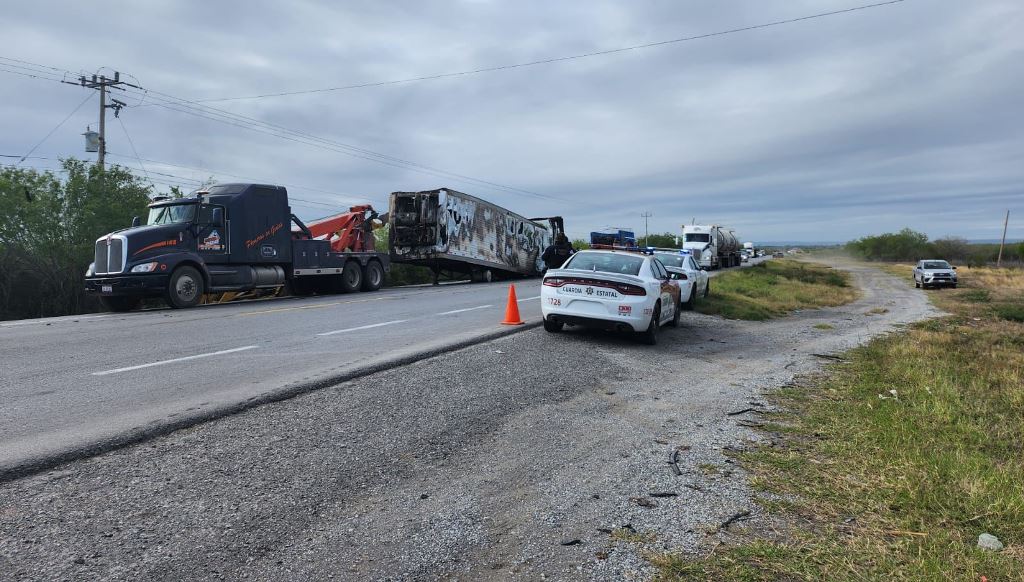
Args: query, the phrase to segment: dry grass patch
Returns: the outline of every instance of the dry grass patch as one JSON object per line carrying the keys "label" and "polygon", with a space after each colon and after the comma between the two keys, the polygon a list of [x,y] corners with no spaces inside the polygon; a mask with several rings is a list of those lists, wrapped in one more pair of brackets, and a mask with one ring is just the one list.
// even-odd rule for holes
{"label": "dry grass patch", "polygon": [[[981,580],[1024,580],[1024,445],[1024,323],[1002,318],[993,306],[1024,309],[1024,272],[1004,272],[975,268],[964,278],[969,290],[985,290],[990,302],[972,300],[964,291],[929,293],[930,297],[953,316],[917,324],[845,354],[847,361],[833,366],[828,377],[777,392],[773,400],[789,411],[778,419],[788,430],[774,435],[777,445],[738,455],[759,489],[789,501],[785,504],[765,502],[764,510],[791,525],[780,539],[759,539],[715,552],[709,559],[695,560],[680,556],[662,556],[658,562],[663,580]],[[1008,547],[1000,553],[977,549],[976,538],[983,532],[994,534]]]}
{"label": "dry grass patch", "polygon": [[697,310],[703,313],[720,315],[728,318],[750,320],[765,320],[785,315],[795,310],[843,305],[858,298],[858,291],[851,286],[847,274],[824,265],[794,260],[771,260],[750,267],[724,273],[713,280],[711,296],[697,304]]}

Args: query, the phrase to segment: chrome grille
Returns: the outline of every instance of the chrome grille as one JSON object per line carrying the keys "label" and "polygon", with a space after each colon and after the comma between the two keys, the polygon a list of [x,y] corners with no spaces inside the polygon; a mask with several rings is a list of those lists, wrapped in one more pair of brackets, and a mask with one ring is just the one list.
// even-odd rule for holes
{"label": "chrome grille", "polygon": [[109,241],[108,253],[108,257],[107,261],[108,265],[108,273],[121,273],[124,267],[123,262],[123,240],[112,236]]}
{"label": "chrome grille", "polygon": [[108,248],[106,239],[102,239],[96,242],[94,262],[94,273],[107,273],[108,257]]}
{"label": "chrome grille", "polygon": [[124,237],[118,235],[114,235],[98,240],[96,244],[94,258],[94,273],[98,275],[113,274],[120,274],[124,269],[126,258],[126,241]]}

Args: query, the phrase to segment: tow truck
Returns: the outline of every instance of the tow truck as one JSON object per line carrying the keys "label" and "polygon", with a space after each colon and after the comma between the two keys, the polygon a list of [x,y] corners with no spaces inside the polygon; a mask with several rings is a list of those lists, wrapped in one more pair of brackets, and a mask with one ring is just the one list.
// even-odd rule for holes
{"label": "tow truck", "polygon": [[85,276],[86,293],[97,296],[107,309],[120,312],[137,308],[145,298],[162,298],[172,308],[191,308],[213,295],[234,296],[241,294],[289,294],[302,295],[379,290],[390,267],[389,254],[375,251],[373,228],[381,223],[371,205],[363,205],[305,224],[291,212],[286,187],[261,184],[220,184],[183,198],[159,199],[150,204],[147,223],[143,226],[138,216],[129,228],[109,233],[96,240],[94,260]]}

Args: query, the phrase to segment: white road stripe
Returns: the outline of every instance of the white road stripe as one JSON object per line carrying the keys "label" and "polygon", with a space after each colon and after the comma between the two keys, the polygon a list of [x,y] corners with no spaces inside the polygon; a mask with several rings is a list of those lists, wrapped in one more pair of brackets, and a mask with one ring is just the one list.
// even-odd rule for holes
{"label": "white road stripe", "polygon": [[480,306],[469,308],[454,310],[440,313],[437,315],[445,315],[461,313],[476,310],[488,308],[493,307],[493,305],[483,305]]}
{"label": "white road stripe", "polygon": [[156,366],[180,362],[238,352],[257,348],[259,346],[253,345],[241,347],[209,353],[183,357],[133,366],[98,372],[95,372],[91,375],[100,376],[141,369]]}
{"label": "white road stripe", "polygon": [[317,334],[319,336],[327,336],[349,332],[374,328],[406,322],[408,320],[396,320],[362,326],[338,330]]}
{"label": "white road stripe", "polygon": [[73,322],[79,320],[109,318],[113,316],[107,314],[102,314],[98,315],[68,316],[57,318],[46,318],[23,321],[19,321],[4,323],[0,323],[0,327],[11,327],[29,325],[47,325],[53,323]]}
{"label": "white road stripe", "polygon": [[539,295],[537,296],[522,299],[518,299],[517,302],[522,302],[538,299],[542,296]]}

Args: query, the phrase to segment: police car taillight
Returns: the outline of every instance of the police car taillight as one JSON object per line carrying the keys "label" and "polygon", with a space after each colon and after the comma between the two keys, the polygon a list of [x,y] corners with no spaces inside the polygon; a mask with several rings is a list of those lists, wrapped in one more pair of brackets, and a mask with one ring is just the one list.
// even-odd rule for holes
{"label": "police car taillight", "polygon": [[566,282],[564,279],[556,277],[550,277],[543,280],[543,285],[548,286],[555,287],[559,287],[563,286]]}
{"label": "police car taillight", "polygon": [[633,285],[625,284],[619,284],[614,287],[618,292],[624,295],[640,296],[644,296],[647,294],[645,289],[642,287]]}

